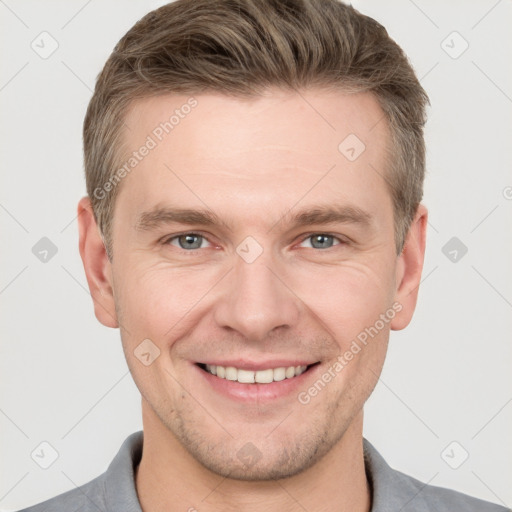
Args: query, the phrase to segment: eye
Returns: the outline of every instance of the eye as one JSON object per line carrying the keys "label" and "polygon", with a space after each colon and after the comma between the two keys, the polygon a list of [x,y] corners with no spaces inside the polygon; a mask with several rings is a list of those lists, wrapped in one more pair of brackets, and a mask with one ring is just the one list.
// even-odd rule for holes
{"label": "eye", "polygon": [[318,249],[326,249],[330,248],[335,245],[339,245],[341,243],[340,239],[332,235],[320,233],[311,235],[302,241],[301,246],[306,247]]}
{"label": "eye", "polygon": [[187,233],[179,235],[170,238],[164,243],[175,246],[185,250],[191,250],[203,248],[207,246],[202,244],[209,244],[206,238],[199,234],[193,233]]}

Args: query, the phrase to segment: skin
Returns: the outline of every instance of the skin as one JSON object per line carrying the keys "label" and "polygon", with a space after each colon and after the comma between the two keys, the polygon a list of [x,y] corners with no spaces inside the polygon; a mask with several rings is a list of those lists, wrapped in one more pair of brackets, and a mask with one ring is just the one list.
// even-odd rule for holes
{"label": "skin", "polygon": [[[376,99],[370,93],[348,94],[316,89],[297,93],[271,89],[257,98],[238,99],[213,93],[196,95],[197,105],[122,181],[115,206],[113,226],[113,259],[109,262],[87,197],[79,202],[80,249],[98,320],[108,327],[119,327],[127,362],[142,396],[144,436],[143,456],[136,475],[136,486],[144,512],[183,510],[256,510],[361,511],[370,511],[371,493],[365,476],[362,443],[363,406],[377,382],[385,357],[390,330],[407,327],[415,308],[424,257],[427,210],[420,204],[401,254],[396,255],[392,201],[386,183],[389,131]],[[236,357],[249,362],[281,358],[320,363],[302,376],[301,385],[295,392],[268,400],[237,401],[214,390],[195,363]],[[190,97],[170,95],[136,101],[127,114],[126,145],[131,150],[138,149],[157,126]],[[307,405],[297,400],[297,392],[309,389],[366,327],[371,326],[396,303],[401,309]],[[145,230],[136,228],[142,212],[164,207],[211,211],[220,219],[213,224],[162,223]],[[296,226],[290,221],[293,213],[314,208],[350,206],[368,213],[368,222],[342,221]],[[367,148],[353,163],[337,150],[348,134],[356,134]],[[235,250],[247,236],[253,236],[264,252],[249,264]],[[133,352],[144,339],[150,339],[161,353],[150,365],[143,365]],[[247,467],[236,454],[248,443],[260,453],[259,461]],[[182,249],[177,234],[200,233],[199,249]],[[328,234],[326,249],[314,246],[310,236],[320,233]]]}

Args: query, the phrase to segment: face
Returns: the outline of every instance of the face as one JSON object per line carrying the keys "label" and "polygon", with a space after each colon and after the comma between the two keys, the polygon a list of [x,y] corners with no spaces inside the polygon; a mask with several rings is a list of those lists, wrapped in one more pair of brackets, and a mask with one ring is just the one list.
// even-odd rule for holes
{"label": "face", "polygon": [[[395,250],[393,208],[386,181],[389,133],[380,108],[373,95],[318,91],[297,93],[270,90],[262,97],[238,100],[218,94],[159,97],[137,101],[126,116],[128,157],[138,150],[137,162],[119,185],[113,224],[113,261],[105,263],[101,308],[96,308],[98,318],[107,325],[120,327],[124,351],[133,377],[142,395],[145,413],[170,433],[198,462],[215,473],[240,479],[263,480],[294,475],[315,464],[339,443],[361,415],[362,407],[375,385],[383,365],[390,329],[404,327],[414,310],[416,276],[422,255],[421,243],[398,257]],[[167,133],[161,126],[178,108],[179,119]]]}

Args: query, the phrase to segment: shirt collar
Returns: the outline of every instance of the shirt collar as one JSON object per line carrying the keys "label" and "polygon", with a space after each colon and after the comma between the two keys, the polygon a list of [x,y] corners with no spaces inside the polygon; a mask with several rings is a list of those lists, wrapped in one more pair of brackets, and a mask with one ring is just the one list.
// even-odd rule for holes
{"label": "shirt collar", "polygon": [[132,434],[125,440],[116,456],[112,461],[107,470],[105,476],[105,497],[107,505],[107,510],[133,512],[142,512],[136,491],[135,480],[135,469],[138,465],[142,456],[143,436],[143,432],[139,431]]}
{"label": "shirt collar", "polygon": [[371,512],[393,512],[409,510],[413,510],[416,512],[429,512],[430,509],[425,501],[421,492],[426,485],[422,483],[419,489],[412,478],[402,473],[391,468],[380,454],[367,439],[363,439],[363,447],[366,473],[372,492],[372,503]]}

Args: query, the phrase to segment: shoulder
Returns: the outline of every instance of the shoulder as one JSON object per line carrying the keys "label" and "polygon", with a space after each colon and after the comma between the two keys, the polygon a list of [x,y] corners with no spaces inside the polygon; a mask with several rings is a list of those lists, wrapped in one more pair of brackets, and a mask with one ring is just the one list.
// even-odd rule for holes
{"label": "shoulder", "polygon": [[428,506],[428,510],[434,510],[437,512],[452,512],[460,510],[466,512],[507,512],[509,509],[499,505],[476,498],[454,490],[426,484],[412,477],[396,471],[396,478],[404,488],[409,490],[408,497],[411,501],[405,505],[402,512],[410,512],[418,510],[417,505],[419,501]]}
{"label": "shoulder", "polygon": [[76,511],[85,512],[98,512],[98,510],[106,510],[104,498],[105,493],[104,486],[104,474],[77,488],[66,492],[33,506],[24,509],[18,512],[72,512]]}
{"label": "shoulder", "polygon": [[105,472],[88,483],[33,506],[23,509],[18,512],[98,512],[103,511],[141,512],[141,510],[136,491],[134,473],[142,454],[143,432],[136,432],[127,438]]}
{"label": "shoulder", "polygon": [[487,502],[453,490],[426,484],[410,476],[391,468],[373,446],[365,438],[364,443],[365,465],[368,478],[371,482],[373,494],[373,501],[372,512],[382,512],[390,510],[400,510],[404,512],[429,512],[433,510],[437,512],[453,512],[457,511],[472,512],[506,512],[510,510],[502,506]]}

